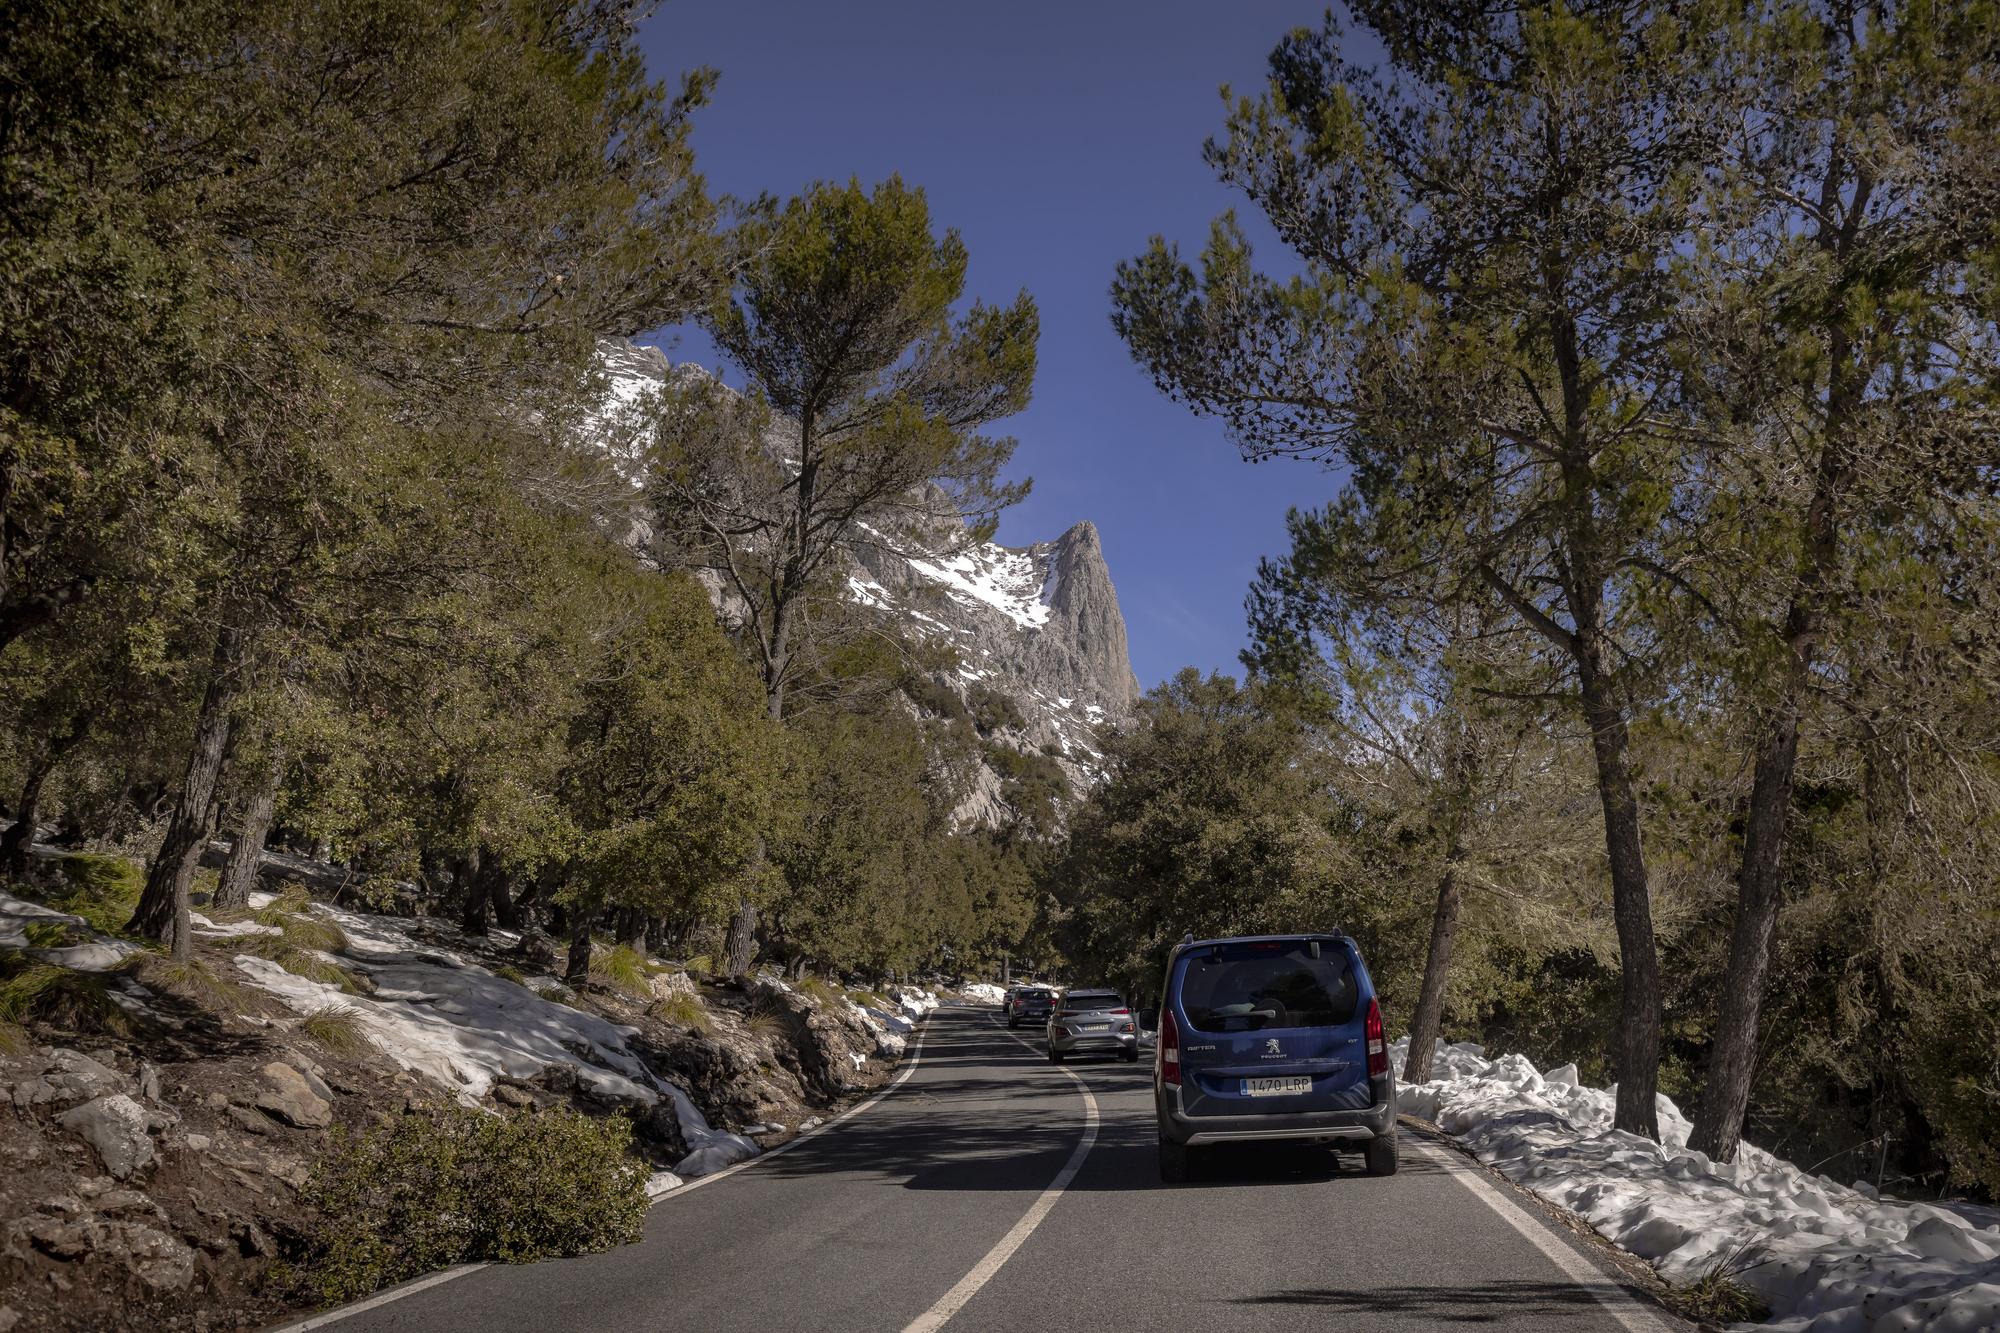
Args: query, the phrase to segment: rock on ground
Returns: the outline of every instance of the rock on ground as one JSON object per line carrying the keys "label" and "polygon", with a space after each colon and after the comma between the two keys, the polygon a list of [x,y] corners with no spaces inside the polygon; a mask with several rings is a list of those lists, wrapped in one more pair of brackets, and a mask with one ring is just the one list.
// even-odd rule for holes
{"label": "rock on ground", "polygon": [[61,1116],[58,1123],[92,1145],[109,1174],[124,1180],[153,1161],[154,1149],[149,1130],[149,1112],[124,1093],[112,1093],[78,1105]]}
{"label": "rock on ground", "polygon": [[288,1125],[299,1128],[325,1128],[332,1123],[332,1109],[329,1099],[320,1095],[302,1073],[288,1064],[274,1061],[263,1066],[258,1073],[264,1084],[255,1099],[255,1106]]}

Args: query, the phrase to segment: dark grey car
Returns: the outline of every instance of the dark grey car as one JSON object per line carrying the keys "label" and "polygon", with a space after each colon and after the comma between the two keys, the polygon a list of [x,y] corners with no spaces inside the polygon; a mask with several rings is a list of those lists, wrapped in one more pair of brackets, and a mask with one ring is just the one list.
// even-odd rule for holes
{"label": "dark grey car", "polygon": [[1021,986],[1010,992],[1006,1012],[1008,1028],[1018,1028],[1021,1024],[1043,1021],[1050,1015],[1054,1006],[1054,993],[1050,988],[1042,986]]}
{"label": "dark grey car", "polygon": [[1129,1063],[1137,1060],[1137,1029],[1133,1014],[1124,998],[1115,991],[1097,989],[1074,989],[1064,993],[1048,1021],[1049,1057],[1052,1063],[1062,1063],[1067,1056],[1092,1053],[1112,1054]]}

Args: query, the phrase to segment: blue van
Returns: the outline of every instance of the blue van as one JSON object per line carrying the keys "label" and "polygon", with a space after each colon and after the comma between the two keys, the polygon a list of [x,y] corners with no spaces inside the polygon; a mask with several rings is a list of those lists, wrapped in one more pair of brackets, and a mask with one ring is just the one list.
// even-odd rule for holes
{"label": "blue van", "polygon": [[1204,1145],[1232,1142],[1282,1141],[1345,1147],[1363,1151],[1369,1175],[1388,1176],[1397,1170],[1396,1095],[1376,993],[1356,944],[1347,936],[1334,933],[1223,938],[1181,943],[1169,959],[1165,978],[1154,1074],[1161,1179],[1173,1184],[1188,1180]]}

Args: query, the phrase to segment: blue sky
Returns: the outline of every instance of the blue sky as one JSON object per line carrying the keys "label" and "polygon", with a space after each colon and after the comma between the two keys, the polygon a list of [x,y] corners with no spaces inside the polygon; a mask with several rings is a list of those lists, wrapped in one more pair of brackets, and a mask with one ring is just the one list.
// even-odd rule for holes
{"label": "blue sky", "polygon": [[[1034,477],[1033,495],[1003,518],[999,540],[1014,546],[1050,539],[1085,517],[1098,525],[1129,629],[1133,667],[1147,688],[1186,664],[1233,669],[1244,638],[1243,598],[1260,555],[1281,554],[1285,508],[1324,501],[1336,479],[1308,463],[1245,464],[1217,424],[1166,401],[1133,362],[1108,323],[1112,269],[1159,232],[1197,249],[1214,214],[1243,202],[1215,181],[1199,150],[1223,118],[1218,86],[1261,87],[1264,56],[1290,26],[1318,23],[1325,0],[668,0],[641,34],[651,69],[664,77],[704,63],[722,72],[714,103],[699,114],[694,143],[701,168],[719,193],[792,195],[814,179],[877,181],[895,172],[927,191],[936,224],[958,228],[970,251],[969,293],[1002,302],[1025,286],[1040,306],[1042,337],[1033,405],[1000,427],[1020,440],[1013,473]],[[718,362],[696,333],[658,339],[676,359]]]}

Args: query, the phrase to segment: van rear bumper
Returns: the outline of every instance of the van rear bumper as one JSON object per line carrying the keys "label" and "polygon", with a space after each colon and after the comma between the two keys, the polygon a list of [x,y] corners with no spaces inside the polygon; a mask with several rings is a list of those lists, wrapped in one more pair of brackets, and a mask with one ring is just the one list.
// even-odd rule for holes
{"label": "van rear bumper", "polygon": [[1156,1108],[1160,1137],[1178,1144],[1193,1146],[1224,1142],[1369,1140],[1392,1133],[1396,1118],[1396,1100],[1393,1080],[1388,1080],[1385,1100],[1367,1108],[1304,1113],[1260,1115],[1248,1114],[1200,1117],[1187,1116],[1181,1111],[1179,1089],[1156,1087]]}

